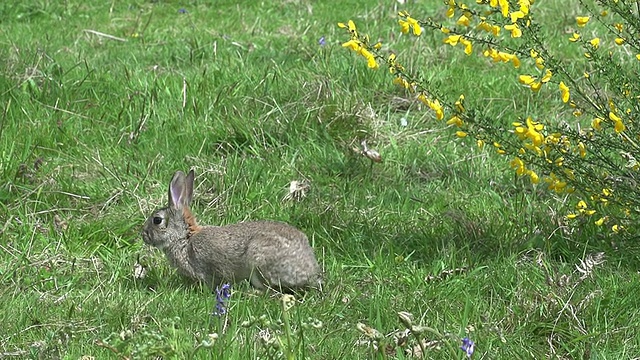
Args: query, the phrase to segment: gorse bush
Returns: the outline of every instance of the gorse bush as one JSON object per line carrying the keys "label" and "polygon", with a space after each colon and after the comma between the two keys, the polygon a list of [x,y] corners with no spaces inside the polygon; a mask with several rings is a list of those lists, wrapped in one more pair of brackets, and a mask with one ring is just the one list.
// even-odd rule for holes
{"label": "gorse bush", "polygon": [[[570,198],[575,210],[566,214],[565,220],[577,222],[626,236],[634,236],[640,208],[640,197],[636,191],[640,164],[638,159],[640,98],[640,24],[639,9],[636,3],[622,0],[604,0],[591,3],[580,1],[580,14],[567,32],[565,43],[559,48],[553,48],[536,20],[536,5],[533,0],[478,0],[468,4],[460,1],[448,0],[446,14],[450,21],[440,23],[431,19],[419,20],[405,11],[400,12],[398,22],[402,33],[420,36],[427,31],[440,32],[445,46],[459,47],[467,56],[478,54],[487,59],[486,64],[494,71],[501,71],[493,63],[516,68],[520,75],[510,81],[521,83],[522,90],[535,92],[534,101],[555,101],[567,110],[544,116],[528,112],[535,111],[535,104],[519,111],[519,116],[503,123],[466,104],[474,94],[444,94],[435,86],[402,66],[402,60],[395,53],[383,54],[381,43],[371,43],[368,35],[361,35],[353,21],[337,24],[351,36],[343,45],[366,59],[369,69],[387,66],[395,84],[404,88],[433,111],[436,119],[445,121],[459,138],[474,139],[479,147],[489,147],[505,158],[518,176],[561,196]],[[568,52],[584,54],[582,59],[569,59]]]}

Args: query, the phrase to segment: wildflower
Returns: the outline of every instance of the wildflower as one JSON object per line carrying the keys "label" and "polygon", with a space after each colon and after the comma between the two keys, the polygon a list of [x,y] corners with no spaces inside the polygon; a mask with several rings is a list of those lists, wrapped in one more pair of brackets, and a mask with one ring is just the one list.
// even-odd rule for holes
{"label": "wildflower", "polygon": [[324,46],[326,45],[326,41],[324,36],[322,36],[318,41],[318,43],[320,46]]}
{"label": "wildflower", "polygon": [[442,106],[437,99],[434,101],[429,101],[431,100],[424,98],[426,99],[426,103],[436,114],[436,119],[438,120],[442,120],[444,116],[444,112]]}
{"label": "wildflower", "polygon": [[572,35],[573,36],[569,38],[569,41],[574,42],[578,41],[580,39],[581,35],[577,33],[573,33]]}
{"label": "wildflower", "polygon": [[569,88],[561,81],[559,85],[559,88],[561,92],[562,101],[566,104],[569,100],[570,96]]}
{"label": "wildflower", "polygon": [[462,341],[462,345],[459,349],[463,350],[466,354],[469,359],[472,355],[474,351],[475,347],[475,343],[467,337],[465,337]]}
{"label": "wildflower", "polygon": [[462,94],[458,97],[460,98],[455,102],[455,106],[458,111],[462,113],[465,112],[465,109],[463,104],[465,96]]}
{"label": "wildflower", "polygon": [[536,79],[533,76],[529,75],[520,75],[518,79],[521,84],[526,85],[530,85],[535,82]]}
{"label": "wildflower", "polygon": [[590,43],[594,49],[598,49],[600,42],[600,38],[595,38],[591,40],[590,39]]}
{"label": "wildflower", "polygon": [[346,25],[343,23],[338,23],[338,27],[343,28],[347,28],[348,30],[351,34],[353,38],[357,38],[358,37],[356,28],[355,23],[351,20],[350,19]]}
{"label": "wildflower", "polygon": [[177,11],[181,14],[186,14],[187,12],[188,11],[184,8],[181,8]]}
{"label": "wildflower", "polygon": [[578,145],[579,153],[581,158],[587,157],[586,156],[587,152],[586,150],[586,146],[583,142],[579,142]]}
{"label": "wildflower", "polygon": [[576,18],[576,23],[578,23],[578,27],[584,27],[589,21],[589,17],[587,16],[579,16],[577,17]]}
{"label": "wildflower", "polygon": [[510,166],[515,169],[516,169],[516,174],[519,175],[524,175],[526,172],[525,164],[520,158],[516,157],[510,162]]}
{"label": "wildflower", "polygon": [[615,113],[611,112],[609,112],[609,119],[613,121],[614,123],[614,129],[616,132],[617,133],[623,132],[625,130],[625,126],[622,121],[620,117],[618,117]]}
{"label": "wildflower", "polygon": [[618,45],[622,45],[625,41],[625,39],[621,38],[617,38],[613,41]]}
{"label": "wildflower", "polygon": [[444,43],[449,44],[453,46],[456,46],[462,36],[460,35],[452,35],[450,36],[449,36],[443,40]]}
{"label": "wildflower", "polygon": [[356,39],[352,39],[342,44],[343,47],[348,48],[352,50],[362,56],[367,60],[367,64],[369,68],[373,69],[377,69],[379,66],[374,56],[366,47],[361,41]]}
{"label": "wildflower", "polygon": [[542,83],[546,83],[549,82],[552,76],[552,72],[548,69],[547,69],[544,76],[542,77],[541,81]]}
{"label": "wildflower", "polygon": [[419,23],[416,19],[410,17],[408,12],[405,11],[398,14],[403,19],[399,19],[398,22],[401,27],[401,31],[406,34],[411,29],[415,36],[420,36],[422,32],[422,29]]}
{"label": "wildflower", "polygon": [[506,18],[508,16],[509,12],[509,1],[507,0],[498,0],[498,3],[501,9],[502,16]]}
{"label": "wildflower", "polygon": [[460,138],[463,138],[467,136],[468,134],[466,132],[462,131],[456,131],[456,136]]}
{"label": "wildflower", "polygon": [[212,314],[215,316],[219,316],[223,315],[227,312],[226,303],[229,299],[231,295],[231,288],[229,284],[225,283],[220,287],[216,287],[216,304],[214,312]]}
{"label": "wildflower", "polygon": [[485,18],[481,18],[482,21],[478,24],[477,28],[487,32],[491,33],[495,36],[498,36],[501,29],[501,27],[496,25],[492,25],[486,22]]}
{"label": "wildflower", "polygon": [[403,87],[406,89],[412,89],[411,82],[410,84],[407,80],[400,76],[398,76],[393,79],[393,83]]}
{"label": "wildflower", "polygon": [[457,21],[458,26],[459,25],[462,25],[466,27],[468,27],[470,24],[470,20],[466,15],[462,15]]}
{"label": "wildflower", "polygon": [[518,38],[522,36],[522,32],[518,26],[518,25],[514,23],[515,24],[508,24],[504,26],[505,30],[507,30],[511,32],[511,37],[514,38]]}
{"label": "wildflower", "polygon": [[447,17],[451,18],[454,16],[455,12],[455,7],[456,5],[455,0],[449,0],[448,3],[449,6],[446,14],[447,16]]}
{"label": "wildflower", "polygon": [[520,11],[526,15],[529,13],[529,10],[531,3],[534,1],[530,0],[518,0],[518,4],[520,5]]}
{"label": "wildflower", "polygon": [[592,128],[596,130],[601,130],[601,125],[602,121],[605,121],[601,118],[594,118],[592,122]]}
{"label": "wildflower", "polygon": [[470,55],[472,54],[472,45],[471,41],[468,40],[463,38],[462,40],[461,38],[461,42],[465,47],[465,51],[464,49],[465,54]]}
{"label": "wildflower", "polygon": [[454,125],[459,128],[463,126],[463,122],[461,118],[457,116],[454,116],[445,123],[448,125]]}
{"label": "wildflower", "polygon": [[520,11],[515,11],[510,14],[510,18],[512,23],[516,23],[517,21],[518,20],[524,18],[525,16],[524,12]]}

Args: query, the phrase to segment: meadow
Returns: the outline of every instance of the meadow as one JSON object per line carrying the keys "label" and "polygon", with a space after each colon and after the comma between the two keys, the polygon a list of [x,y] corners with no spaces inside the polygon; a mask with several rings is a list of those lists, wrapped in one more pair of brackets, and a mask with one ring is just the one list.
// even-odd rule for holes
{"label": "meadow", "polygon": [[[467,358],[461,347],[463,337],[475,341],[474,359],[628,359],[640,357],[639,245],[565,221],[574,203],[514,176],[506,160],[457,137],[413,96],[393,84],[386,68],[374,71],[340,44],[348,39],[336,24],[353,18],[361,29],[377,37],[444,94],[474,93],[476,106],[505,125],[542,95],[522,91],[517,69],[487,65],[490,60],[443,46],[441,36],[427,32],[418,39],[399,33],[397,11],[444,20],[446,9],[439,1],[262,1],[122,1],[98,2],[31,0],[0,3],[0,359],[282,359],[436,359]],[[201,223],[221,225],[247,220],[272,219],[290,223],[307,233],[324,271],[324,289],[295,294],[295,302],[274,292],[256,292],[246,283],[233,284],[226,315],[215,316],[216,297],[211,290],[183,278],[170,268],[162,253],[143,244],[140,233],[145,218],[166,203],[168,184],[175,170],[196,170],[193,208]],[[551,42],[563,43],[581,10],[576,4],[552,0],[534,4]],[[531,111],[539,116],[561,117],[562,101],[550,97]],[[362,140],[383,159],[375,163],[362,154]],[[579,61],[581,54],[567,50],[567,59]]]}

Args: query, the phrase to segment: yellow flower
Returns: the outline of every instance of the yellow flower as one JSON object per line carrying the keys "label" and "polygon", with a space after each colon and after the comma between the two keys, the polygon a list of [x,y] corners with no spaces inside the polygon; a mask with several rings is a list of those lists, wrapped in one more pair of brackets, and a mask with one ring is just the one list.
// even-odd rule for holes
{"label": "yellow flower", "polygon": [[509,24],[504,26],[505,30],[507,30],[511,32],[511,37],[514,38],[518,38],[522,36],[522,32],[518,26],[517,24]]}
{"label": "yellow flower", "polygon": [[376,60],[374,55],[368,50],[366,48],[359,40],[353,39],[349,41],[342,44],[343,47],[348,48],[352,50],[362,56],[367,60],[368,67],[376,70],[379,66]]}
{"label": "yellow flower", "polygon": [[454,104],[457,110],[461,113],[465,112],[465,109],[463,103],[465,98],[463,94],[462,93],[459,97],[459,98]]}
{"label": "yellow flower", "polygon": [[580,200],[576,206],[576,209],[580,210],[584,210],[587,209],[587,205],[585,201],[584,200]]}
{"label": "yellow flower", "polygon": [[526,174],[526,168],[524,163],[520,158],[516,157],[510,162],[511,169],[512,168],[516,169],[516,174],[520,176]]}
{"label": "yellow flower", "polygon": [[604,217],[603,217],[595,221],[594,224],[598,226],[602,226],[603,225],[607,218],[606,216]]}
{"label": "yellow flower", "polygon": [[611,112],[609,112],[609,119],[613,121],[614,123],[614,131],[615,129],[616,133],[620,133],[624,131],[625,130],[625,126],[622,121],[620,117],[618,117],[615,113]]}
{"label": "yellow flower", "polygon": [[460,137],[458,138],[463,138],[467,136],[468,134],[466,132],[462,131],[456,131],[456,136]]}
{"label": "yellow flower", "polygon": [[586,150],[586,146],[583,142],[579,142],[578,145],[579,152],[581,157],[583,158],[586,157],[587,152]]}
{"label": "yellow flower", "polygon": [[411,84],[405,79],[399,76],[393,79],[393,83],[403,87],[406,89],[410,89],[411,88]]}
{"label": "yellow flower", "polygon": [[527,173],[530,177],[531,182],[534,184],[540,183],[539,182],[539,177],[534,171],[530,170],[528,170]]}
{"label": "yellow flower", "polygon": [[462,127],[463,126],[463,122],[462,119],[457,116],[454,116],[445,123],[448,125],[454,125],[458,127]]}
{"label": "yellow flower", "polygon": [[444,39],[443,43],[449,44],[453,46],[456,46],[459,41],[461,37],[461,35],[451,35]]}
{"label": "yellow flower", "polygon": [[459,25],[464,25],[462,26],[468,27],[470,24],[470,20],[466,15],[462,15],[457,21],[456,23]]}
{"label": "yellow flower", "polygon": [[443,108],[442,107],[438,100],[437,99],[434,101],[428,101],[428,105],[436,114],[436,119],[438,120],[442,120],[444,116]]}
{"label": "yellow flower", "polygon": [[410,28],[415,36],[420,36],[422,32],[422,28],[417,20],[409,16],[408,12],[402,12],[398,15],[404,17],[404,19],[399,19],[398,22],[401,27],[401,31],[404,33],[408,33]]}
{"label": "yellow flower", "polygon": [[561,92],[562,101],[566,104],[569,100],[570,96],[570,92],[568,87],[561,81],[559,85],[559,88]]}
{"label": "yellow flower", "polygon": [[349,30],[349,32],[351,32],[353,38],[357,38],[357,32],[355,24],[351,19],[350,21],[349,19],[348,24],[341,23],[341,22],[336,25],[341,28],[345,28]]}
{"label": "yellow flower", "polygon": [[625,39],[621,38],[617,38],[613,41],[618,45],[622,45],[625,41]]}
{"label": "yellow flower", "polygon": [[526,85],[530,85],[536,81],[536,80],[533,76],[529,75],[520,75],[518,79],[520,83]]}
{"label": "yellow flower", "polygon": [[541,57],[537,57],[535,60],[535,65],[538,69],[542,70],[544,67],[544,59]]}
{"label": "yellow flower", "polygon": [[565,217],[567,217],[567,219],[571,220],[577,218],[578,216],[579,215],[575,214],[571,213],[573,214],[569,214]]}
{"label": "yellow flower", "polygon": [[546,83],[549,82],[552,76],[552,72],[548,69],[547,69],[544,76],[542,77],[541,81],[542,83]]}
{"label": "yellow flower", "polygon": [[492,25],[488,23],[482,18],[482,21],[478,24],[477,28],[487,32],[491,33],[495,36],[498,36],[501,29],[501,27],[496,25]]}
{"label": "yellow flower", "polygon": [[527,127],[527,131],[526,135],[532,142],[535,147],[540,146],[544,141],[544,136],[538,131],[542,131],[544,129],[544,125],[539,123],[534,122],[530,117],[526,119]]}
{"label": "yellow flower", "polygon": [[578,41],[580,39],[581,35],[577,33],[573,33],[571,38],[569,38],[569,41],[574,42]]}
{"label": "yellow flower", "polygon": [[625,131],[626,127],[625,126],[622,122],[623,121],[616,121],[614,125],[614,129],[616,133],[620,133],[624,131]]}
{"label": "yellow flower", "polygon": [[509,4],[508,0],[498,0],[498,3],[501,9],[502,16],[506,18],[508,16],[509,12]]}
{"label": "yellow flower", "polygon": [[601,130],[601,125],[602,121],[605,121],[601,118],[594,118],[592,122],[592,128],[594,128],[596,130]]}
{"label": "yellow flower", "polygon": [[465,46],[465,51],[464,49],[465,54],[470,55],[472,54],[473,49],[471,41],[468,40],[464,38],[460,40],[463,45]]}
{"label": "yellow flower", "polygon": [[371,53],[367,50],[363,48],[361,52],[361,55],[367,59],[367,66],[372,69],[377,69],[379,66],[373,54]]}
{"label": "yellow flower", "polygon": [[525,15],[529,13],[529,9],[531,4],[533,1],[529,0],[518,0],[518,3],[520,7],[520,11],[524,13]]}
{"label": "yellow flower", "polygon": [[533,92],[538,92],[540,90],[542,83],[540,82],[535,82],[531,84],[530,87]]}
{"label": "yellow flower", "polygon": [[479,139],[478,138],[477,143],[478,148],[482,149],[484,147],[485,143],[483,140]]}
{"label": "yellow flower", "polygon": [[576,17],[577,26],[580,27],[584,27],[590,19],[591,18],[587,16],[585,17]]}
{"label": "yellow flower", "polygon": [[618,233],[624,229],[624,227],[620,225],[616,224],[611,227],[613,228],[611,228],[614,233]]}
{"label": "yellow flower", "polygon": [[518,20],[524,18],[525,15],[524,12],[520,11],[515,11],[510,14],[510,18],[512,23],[516,23],[517,21]]}
{"label": "yellow flower", "polygon": [[358,52],[361,45],[359,41],[355,40],[351,40],[342,44],[342,46],[350,49],[356,52]]}
{"label": "yellow flower", "polygon": [[600,38],[595,38],[591,40],[590,39],[590,44],[592,45],[594,49],[598,49],[600,42]]}
{"label": "yellow flower", "polygon": [[450,18],[454,16],[455,8],[455,4],[456,6],[455,0],[449,0],[448,4],[449,6],[446,15]]}

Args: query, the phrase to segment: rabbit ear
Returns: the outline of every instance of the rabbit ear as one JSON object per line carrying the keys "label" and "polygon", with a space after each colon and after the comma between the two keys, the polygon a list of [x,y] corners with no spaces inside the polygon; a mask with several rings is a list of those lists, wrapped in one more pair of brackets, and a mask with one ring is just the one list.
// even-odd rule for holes
{"label": "rabbit ear", "polygon": [[174,175],[170,184],[169,191],[169,206],[175,209],[181,209],[189,206],[191,202],[193,193],[194,171],[192,170],[186,175],[181,171],[177,171]]}

